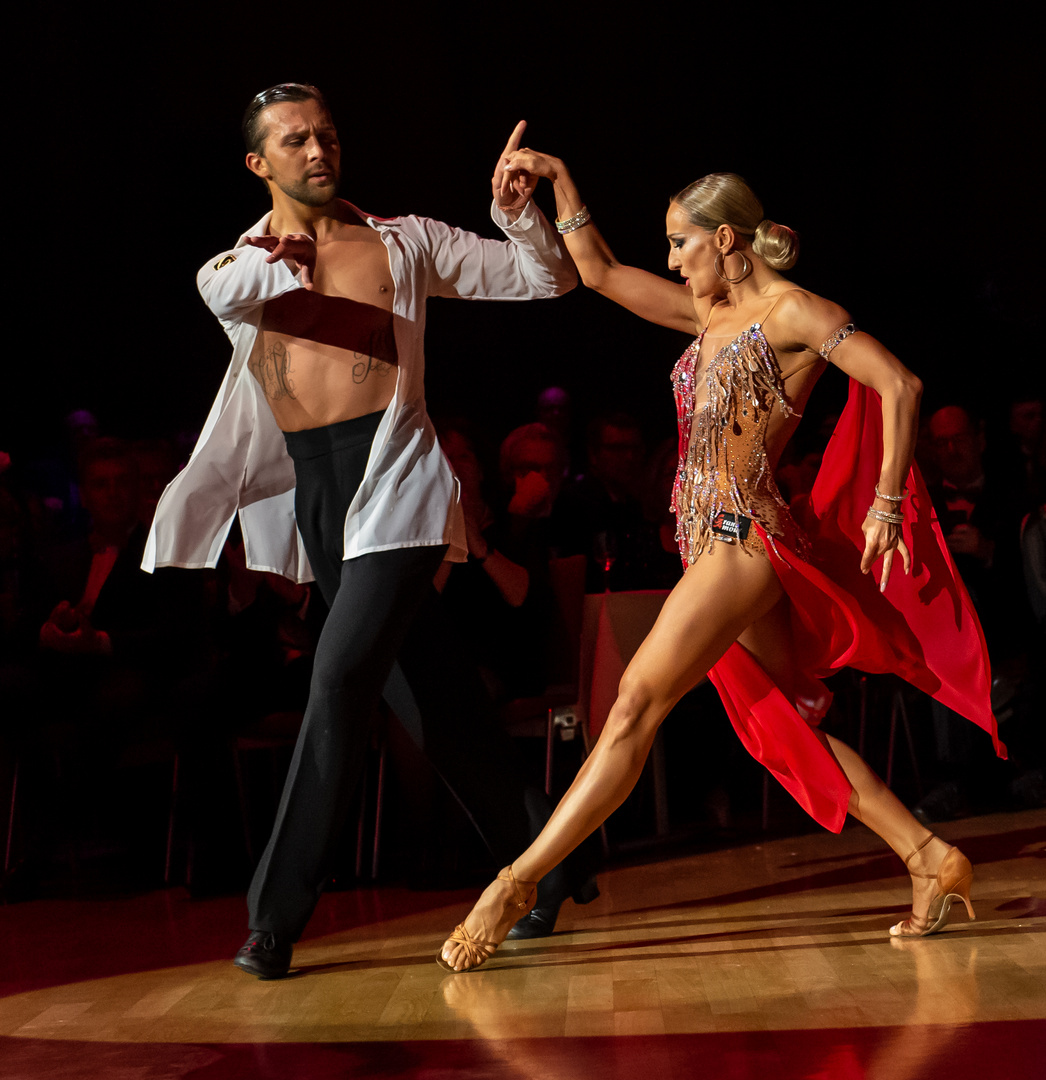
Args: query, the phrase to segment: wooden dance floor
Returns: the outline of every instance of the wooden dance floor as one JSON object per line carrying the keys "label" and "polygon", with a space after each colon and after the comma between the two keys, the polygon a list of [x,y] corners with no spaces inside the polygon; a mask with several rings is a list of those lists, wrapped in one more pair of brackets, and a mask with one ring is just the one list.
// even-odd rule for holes
{"label": "wooden dance floor", "polygon": [[566,905],[554,938],[508,945],[479,973],[447,976],[434,962],[436,948],[469,906],[473,893],[411,893],[401,889],[368,889],[326,896],[295,956],[295,976],[280,982],[260,982],[234,969],[229,960],[245,933],[241,898],[192,901],[179,888],[115,900],[36,901],[0,908],[0,1076],[15,1078],[287,1078],[382,1077],[652,1080],[694,1076],[728,1080],[978,1078],[1042,1076],[1046,1038],[1046,810],[970,818],[939,829],[975,862],[977,922],[969,923],[961,905],[944,933],[926,940],[890,941],[886,928],[905,913],[910,896],[900,865],[866,829],[853,827],[837,837],[821,833],[611,869],[600,876],[602,898],[585,908]]}

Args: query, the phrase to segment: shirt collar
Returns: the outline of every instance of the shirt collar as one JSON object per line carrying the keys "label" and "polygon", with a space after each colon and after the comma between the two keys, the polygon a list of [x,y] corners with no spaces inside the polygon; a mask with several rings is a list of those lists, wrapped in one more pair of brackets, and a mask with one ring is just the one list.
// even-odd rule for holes
{"label": "shirt collar", "polygon": [[[402,217],[383,218],[363,211],[347,200],[341,200],[373,229],[379,231],[382,229],[402,225]],[[245,246],[248,237],[263,235],[267,232],[272,213],[271,209],[263,217],[240,236],[235,247]]]}

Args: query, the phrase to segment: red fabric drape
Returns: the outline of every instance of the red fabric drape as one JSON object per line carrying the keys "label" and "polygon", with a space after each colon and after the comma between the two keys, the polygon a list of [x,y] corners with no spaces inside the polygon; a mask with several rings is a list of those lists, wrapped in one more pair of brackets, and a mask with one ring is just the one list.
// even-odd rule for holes
{"label": "red fabric drape", "polygon": [[813,559],[807,563],[777,538],[766,544],[771,560],[792,603],[792,631],[799,670],[795,702],[788,700],[754,658],[740,644],[734,644],[709,674],[744,745],[818,822],[835,832],[842,829],[851,788],[836,762],[811,729],[826,712],[831,697],[818,680],[847,665],[871,673],[894,673],[991,733],[997,754],[1006,756],[989,703],[990,669],[981,626],[946,546],[923,479],[914,465],[909,475],[904,536],[912,555],[912,573],[905,575],[898,556],[885,594],[872,576],[859,573],[864,541],[861,529],[879,472],[882,456],[882,408],[877,393],[851,379],[849,400],[831,439],[810,498],[796,517],[812,541]]}

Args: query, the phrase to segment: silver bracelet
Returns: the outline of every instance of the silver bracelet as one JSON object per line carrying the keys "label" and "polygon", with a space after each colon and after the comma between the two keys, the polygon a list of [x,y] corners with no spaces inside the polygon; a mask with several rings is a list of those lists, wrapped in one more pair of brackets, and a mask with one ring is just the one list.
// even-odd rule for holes
{"label": "silver bracelet", "polygon": [[565,234],[574,231],[586,224],[591,220],[591,215],[587,207],[583,205],[581,209],[575,214],[569,218],[555,221],[555,226],[560,234]]}
{"label": "silver bracelet", "polygon": [[904,521],[904,515],[900,513],[890,513],[878,510],[873,506],[869,506],[867,514],[876,520],[887,523],[901,525]]}
{"label": "silver bracelet", "polygon": [[907,488],[904,488],[901,495],[895,496],[882,493],[877,484],[874,489],[876,497],[893,503],[902,503],[909,493]]}

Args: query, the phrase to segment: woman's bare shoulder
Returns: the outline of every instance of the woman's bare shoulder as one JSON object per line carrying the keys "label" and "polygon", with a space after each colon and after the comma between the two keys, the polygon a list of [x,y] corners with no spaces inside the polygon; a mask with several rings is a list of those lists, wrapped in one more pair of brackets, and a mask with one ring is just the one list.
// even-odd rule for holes
{"label": "woman's bare shoulder", "polygon": [[773,323],[778,335],[788,341],[790,345],[801,345],[816,351],[829,336],[850,321],[850,315],[842,306],[810,291],[790,284],[778,294],[778,299],[773,310]]}

